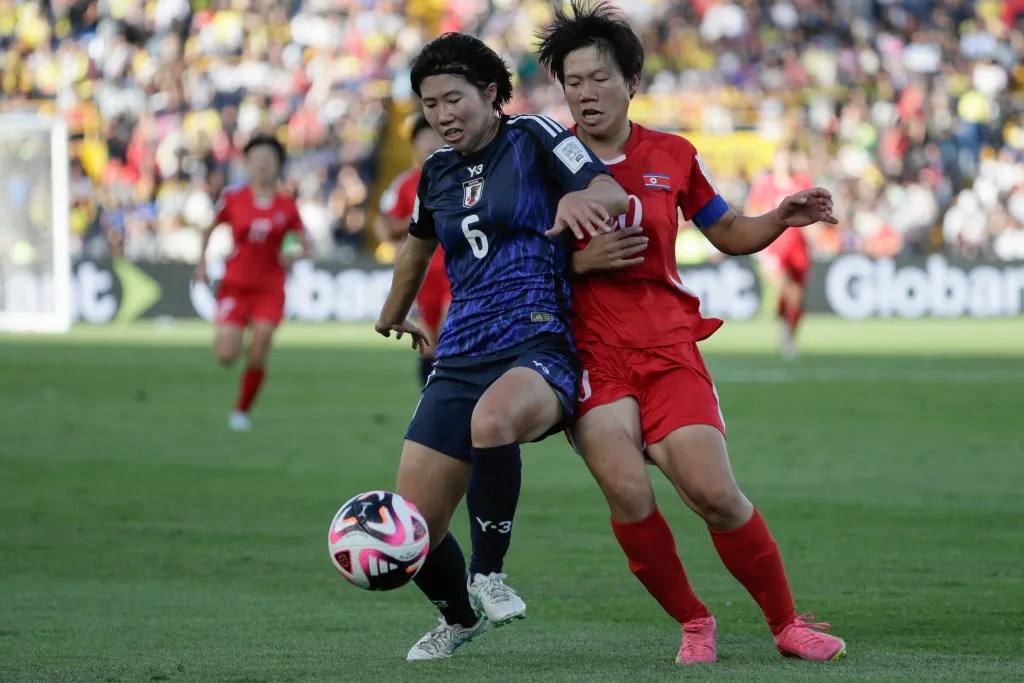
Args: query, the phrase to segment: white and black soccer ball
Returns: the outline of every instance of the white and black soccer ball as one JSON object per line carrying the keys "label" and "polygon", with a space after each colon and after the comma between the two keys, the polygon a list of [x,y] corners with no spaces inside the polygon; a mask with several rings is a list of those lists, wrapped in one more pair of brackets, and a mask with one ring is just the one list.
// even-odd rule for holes
{"label": "white and black soccer ball", "polygon": [[335,516],[329,530],[329,552],[334,566],[345,579],[359,588],[378,591],[392,590],[401,587],[413,579],[425,561],[430,545],[426,522],[415,506],[396,494],[384,491],[372,491],[357,495],[344,504]]}

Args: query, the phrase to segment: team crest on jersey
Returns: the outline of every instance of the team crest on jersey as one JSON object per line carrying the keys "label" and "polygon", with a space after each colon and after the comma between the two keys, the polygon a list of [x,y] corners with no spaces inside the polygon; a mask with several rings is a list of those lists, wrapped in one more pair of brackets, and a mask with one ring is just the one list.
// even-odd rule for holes
{"label": "team crest on jersey", "polygon": [[276,212],[273,217],[274,223],[278,225],[282,225],[286,223],[287,219],[287,215],[282,212]]}
{"label": "team crest on jersey", "polygon": [[672,189],[670,184],[671,180],[669,176],[661,174],[649,173],[644,173],[643,176],[645,187],[650,188],[654,188],[668,190]]}
{"label": "team crest on jersey", "polygon": [[477,178],[463,183],[464,195],[463,206],[466,208],[471,208],[477,204],[481,199],[484,186],[484,178]]}

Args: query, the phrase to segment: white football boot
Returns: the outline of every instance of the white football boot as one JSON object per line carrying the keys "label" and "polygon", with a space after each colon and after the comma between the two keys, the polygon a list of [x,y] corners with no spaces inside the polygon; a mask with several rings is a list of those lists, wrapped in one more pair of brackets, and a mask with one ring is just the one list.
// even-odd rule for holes
{"label": "white football boot", "polygon": [[237,432],[246,432],[252,430],[252,424],[249,416],[245,413],[234,411],[229,415],[228,424],[230,430]]}
{"label": "white football boot", "polygon": [[407,655],[407,661],[418,661],[442,659],[449,658],[461,646],[467,643],[486,629],[487,619],[481,616],[476,623],[471,626],[467,627],[449,625],[443,618],[439,618],[439,625],[422,637],[409,651]]}
{"label": "white football boot", "polygon": [[515,620],[526,618],[526,605],[513,589],[503,582],[508,576],[503,573],[491,573],[487,575],[477,573],[470,576],[467,585],[471,604],[478,612],[482,612],[493,625],[500,626],[510,623]]}
{"label": "white football boot", "polygon": [[779,345],[780,353],[783,359],[789,361],[795,360],[798,356],[798,350],[795,338],[791,329],[786,321],[781,319],[779,331]]}

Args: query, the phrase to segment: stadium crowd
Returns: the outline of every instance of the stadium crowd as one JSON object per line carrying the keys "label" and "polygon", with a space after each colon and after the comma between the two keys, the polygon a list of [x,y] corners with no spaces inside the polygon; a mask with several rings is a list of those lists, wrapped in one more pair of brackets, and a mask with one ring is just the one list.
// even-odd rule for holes
{"label": "stadium crowd", "polygon": [[[53,0],[49,2],[0,0],[1,87],[5,110],[55,108],[68,120],[72,136],[72,229],[78,254],[100,255],[113,248],[136,260],[195,261],[201,228],[212,218],[215,198],[224,186],[240,180],[239,150],[255,129],[278,130],[292,154],[284,180],[295,193],[319,255],[347,260],[369,252],[368,203],[378,174],[377,154],[392,100],[409,99],[408,60],[436,30],[462,30],[481,36],[512,64],[518,87],[509,112],[532,110],[570,121],[561,94],[532,57],[533,33],[551,12],[546,0],[290,0],[148,0]],[[812,249],[819,260],[852,250],[882,256],[946,249],[969,258],[1024,259],[1024,2],[1016,0],[716,0],[618,2],[629,13],[648,50],[644,123],[658,128],[722,133],[749,130],[793,148],[800,169],[834,192],[840,225],[811,232]],[[753,178],[713,170],[723,194],[740,208]],[[429,15],[431,8],[442,15],[432,28],[409,17]]]}

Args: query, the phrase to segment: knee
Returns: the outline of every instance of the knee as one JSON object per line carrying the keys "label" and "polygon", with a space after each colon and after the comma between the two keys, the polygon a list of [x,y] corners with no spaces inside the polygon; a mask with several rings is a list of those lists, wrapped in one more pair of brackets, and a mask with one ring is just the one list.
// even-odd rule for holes
{"label": "knee", "polygon": [[612,518],[616,521],[629,523],[642,521],[651,515],[655,506],[654,493],[649,482],[637,483],[623,482],[605,490],[606,498]]}
{"label": "knee", "polygon": [[479,448],[491,448],[511,443],[518,441],[516,430],[508,416],[500,411],[490,408],[479,408],[473,412],[471,423],[471,430],[472,446]]}
{"label": "knee", "polygon": [[644,465],[638,462],[632,467],[617,466],[610,468],[596,467],[588,463],[604,495],[613,521],[629,523],[640,521],[647,518],[653,511],[655,506],[655,498],[654,491]]}
{"label": "knee", "polygon": [[235,350],[227,348],[215,348],[215,355],[218,362],[225,367],[230,367],[237,360],[238,354]]}
{"label": "knee", "polygon": [[741,527],[750,517],[753,511],[753,506],[736,486],[714,486],[691,492],[691,496],[697,512],[711,528],[718,530],[729,530]]}

